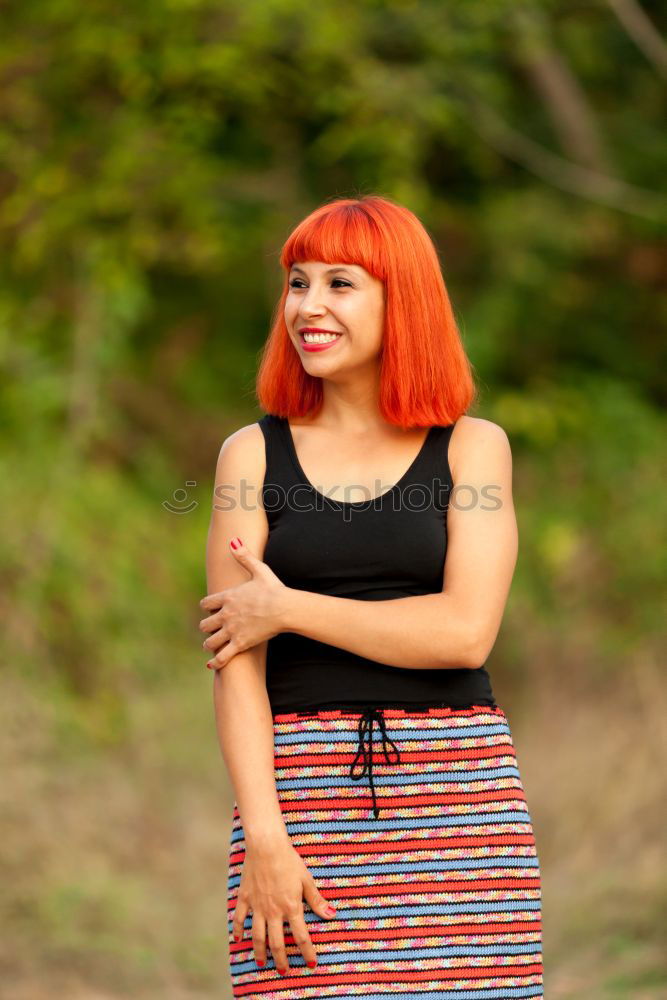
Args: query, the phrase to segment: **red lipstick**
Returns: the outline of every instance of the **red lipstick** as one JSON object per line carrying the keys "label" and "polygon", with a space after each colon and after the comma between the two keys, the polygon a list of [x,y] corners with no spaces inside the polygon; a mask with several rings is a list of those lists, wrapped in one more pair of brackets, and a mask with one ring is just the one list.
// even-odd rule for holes
{"label": "red lipstick", "polygon": [[[313,352],[323,351],[332,347],[341,339],[342,335],[336,331],[331,331],[321,328],[304,327],[299,330],[301,341],[301,346],[304,351]],[[336,339],[325,343],[306,343],[303,335],[306,333],[327,333],[336,334]]]}

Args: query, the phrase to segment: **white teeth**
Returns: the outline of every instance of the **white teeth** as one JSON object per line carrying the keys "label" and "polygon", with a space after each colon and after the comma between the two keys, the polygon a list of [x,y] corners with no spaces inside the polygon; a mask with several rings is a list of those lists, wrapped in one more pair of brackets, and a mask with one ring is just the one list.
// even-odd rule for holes
{"label": "white teeth", "polygon": [[340,335],[306,333],[303,335],[306,343],[324,343],[331,342],[337,339]]}

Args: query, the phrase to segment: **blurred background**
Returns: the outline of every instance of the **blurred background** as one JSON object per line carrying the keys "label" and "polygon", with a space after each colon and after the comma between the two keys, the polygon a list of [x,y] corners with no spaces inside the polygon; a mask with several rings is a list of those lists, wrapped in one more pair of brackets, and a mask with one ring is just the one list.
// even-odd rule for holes
{"label": "blurred background", "polygon": [[2,572],[0,966],[3,998],[21,999],[228,998],[226,870],[232,795],[216,740],[210,676],[201,647],[199,599],[206,593],[205,550],[217,453],[227,434],[259,418],[253,380],[282,280],[277,253],[293,225],[324,200],[379,192],[415,210],[433,236],[481,394],[474,414],[500,423],[511,439],[521,549],[504,623],[487,666],[512,728],[542,867],[546,997],[553,998],[654,998],[667,996],[664,824],[667,693],[664,666],[665,503],[664,456],[667,391],[667,132],[667,10],[654,0],[475,0],[320,0],[147,0],[133,5],[101,0],[27,0],[3,3],[0,48],[0,281]]}

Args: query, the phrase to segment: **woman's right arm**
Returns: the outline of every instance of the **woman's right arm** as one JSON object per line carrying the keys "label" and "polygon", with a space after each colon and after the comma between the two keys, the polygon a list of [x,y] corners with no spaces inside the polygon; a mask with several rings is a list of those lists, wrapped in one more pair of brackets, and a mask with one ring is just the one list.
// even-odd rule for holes
{"label": "woman's right arm", "polygon": [[[214,672],[214,702],[218,740],[234,789],[247,844],[260,843],[287,835],[278,800],[274,776],[272,718],[266,686],[266,663],[267,641],[234,656],[224,669]],[[218,457],[206,555],[207,593],[211,594],[247,581],[248,575],[230,552],[229,543],[238,534],[258,558],[262,558],[268,535],[266,515],[261,506],[258,489],[264,478],[263,435],[258,425],[251,425],[240,429],[225,440]]]}
{"label": "woman's right arm", "polygon": [[[256,960],[266,961],[266,931],[277,968],[286,968],[288,964],[284,945],[283,920],[290,920],[295,939],[307,962],[317,960],[303,917],[303,895],[313,910],[330,919],[324,900],[299,854],[294,850],[283,819],[275,783],[273,722],[266,684],[266,641],[235,655],[226,665],[213,673],[215,717],[220,747],[234,790],[245,838],[246,855],[234,923],[234,933],[241,933],[247,911],[253,909],[253,946]],[[257,557],[262,559],[268,535],[268,525],[260,494],[265,472],[264,435],[257,423],[239,429],[224,441],[218,458],[210,526],[206,551],[207,593],[214,593],[247,581],[249,576],[230,551],[229,543],[237,534]]]}

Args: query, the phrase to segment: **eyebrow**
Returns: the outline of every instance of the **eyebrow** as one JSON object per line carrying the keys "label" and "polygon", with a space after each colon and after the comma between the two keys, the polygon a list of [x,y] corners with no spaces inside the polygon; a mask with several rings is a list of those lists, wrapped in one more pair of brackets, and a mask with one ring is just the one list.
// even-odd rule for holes
{"label": "eyebrow", "polygon": [[[349,267],[338,266],[330,268],[325,271],[325,274],[329,274],[340,271],[348,271],[351,273],[353,273]],[[303,269],[293,264],[290,270],[298,270],[303,274],[307,273]]]}

